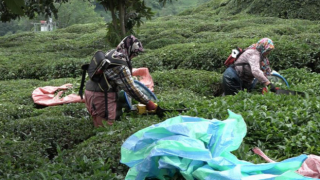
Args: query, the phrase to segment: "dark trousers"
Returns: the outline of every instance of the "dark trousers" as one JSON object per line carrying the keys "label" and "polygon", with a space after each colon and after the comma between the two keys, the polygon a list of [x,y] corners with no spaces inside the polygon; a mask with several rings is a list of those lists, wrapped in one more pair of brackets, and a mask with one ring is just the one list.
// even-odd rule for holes
{"label": "dark trousers", "polygon": [[223,74],[222,81],[222,86],[224,91],[224,95],[234,95],[240,91],[241,90],[243,90],[243,83],[239,76],[238,75],[236,71],[233,67],[228,67]]}

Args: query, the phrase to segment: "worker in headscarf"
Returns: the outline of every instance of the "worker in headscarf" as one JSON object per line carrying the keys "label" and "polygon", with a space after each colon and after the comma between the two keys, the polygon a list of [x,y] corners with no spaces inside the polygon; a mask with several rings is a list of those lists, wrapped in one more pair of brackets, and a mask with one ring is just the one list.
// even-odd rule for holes
{"label": "worker in headscarf", "polygon": [[[127,66],[125,65],[109,66],[104,72],[105,77],[106,77],[111,88],[106,87],[102,87],[103,85],[95,82],[89,79],[86,84],[85,97],[85,101],[88,112],[90,113],[93,119],[95,128],[103,125],[102,121],[106,121],[107,124],[112,125],[117,117],[117,92],[123,90],[134,99],[141,103],[146,105],[146,110],[155,110],[157,106],[153,101],[149,100],[147,96],[137,88],[134,84],[134,80],[132,77],[132,69],[131,60],[142,52],[144,51],[143,47],[141,43],[137,38],[132,35],[126,37],[120,42],[116,48],[108,51],[105,55],[106,58],[111,58],[119,60],[126,61]],[[105,102],[105,90],[107,90],[107,108]]]}
{"label": "worker in headscarf", "polygon": [[241,90],[246,89],[250,91],[251,84],[254,79],[255,78],[264,85],[263,94],[269,90],[275,92],[277,88],[268,80],[267,76],[271,74],[270,64],[267,57],[270,52],[274,49],[274,45],[272,40],[268,38],[263,38],[256,43],[251,45],[246,49],[244,51],[232,65],[227,68],[223,74],[222,83],[223,88],[224,92],[224,95],[233,95]]}

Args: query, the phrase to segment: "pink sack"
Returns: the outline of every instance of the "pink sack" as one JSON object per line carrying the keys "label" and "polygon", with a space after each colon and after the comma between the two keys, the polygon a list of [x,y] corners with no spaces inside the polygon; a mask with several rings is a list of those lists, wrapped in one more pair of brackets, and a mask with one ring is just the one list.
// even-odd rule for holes
{"label": "pink sack", "polygon": [[[71,94],[64,97],[61,97],[64,92],[63,90],[67,90],[72,87],[72,84],[68,83],[58,87],[54,86],[49,86],[41,87],[37,88],[33,91],[32,96],[34,103],[37,104],[47,106],[51,106],[64,104],[69,103],[79,103],[77,102],[83,103],[85,102],[79,95],[75,94]],[[148,68],[133,68],[133,76],[137,77],[138,81],[139,81],[147,87],[153,92],[154,83],[152,78],[149,72]],[[56,91],[59,91],[57,90],[62,90],[59,92],[55,95]]]}
{"label": "pink sack", "polygon": [[[312,155],[308,155],[308,157],[297,171],[299,174],[307,177],[316,178],[320,178],[320,156]],[[252,149],[253,152],[258,155],[265,159],[268,162],[277,162],[275,161],[274,161],[267,156],[257,147],[256,147]]]}
{"label": "pink sack", "polygon": [[[64,97],[61,97],[65,90],[67,90],[72,87],[72,84],[64,84],[64,85],[57,87],[53,86],[49,86],[41,87],[37,88],[33,91],[32,96],[34,103],[37,104],[47,106],[51,106],[69,103],[74,103],[79,102],[83,103],[84,101],[79,95],[73,94],[68,95]],[[63,90],[59,92],[55,95],[55,92],[59,90]]]}
{"label": "pink sack", "polygon": [[320,178],[320,157],[315,155],[308,155],[308,157],[304,162],[300,168],[299,168],[297,172],[302,175],[309,177],[316,178]]}
{"label": "pink sack", "polygon": [[148,68],[141,67],[143,68],[133,68],[132,73],[132,75],[138,78],[138,82],[139,81],[147,87],[153,92],[154,90],[154,83],[152,78],[149,72]]}

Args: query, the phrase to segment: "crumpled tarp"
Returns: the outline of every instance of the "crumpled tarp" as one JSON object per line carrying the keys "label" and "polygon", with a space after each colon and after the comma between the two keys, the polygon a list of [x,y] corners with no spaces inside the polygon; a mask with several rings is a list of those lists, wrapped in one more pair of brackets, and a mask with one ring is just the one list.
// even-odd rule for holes
{"label": "crumpled tarp", "polygon": [[256,164],[238,159],[230,152],[238,149],[247,131],[246,125],[241,115],[236,114],[228,110],[229,116],[226,120],[222,121],[215,119],[209,120],[197,117],[181,116],[174,117],[162,122],[143,129],[130,136],[123,144],[121,148],[121,162],[130,167],[125,180],[140,180],[148,177],[163,180],[172,177],[176,172],[180,172],[186,180],[210,180],[214,179],[225,180],[235,179],[236,180],[254,180],[265,179],[272,180],[285,179],[290,180],[305,179],[312,179],[296,173],[308,155],[302,155],[279,162]]}
{"label": "crumpled tarp", "polygon": [[[61,86],[51,86],[39,87],[35,89],[32,93],[32,96],[34,103],[45,106],[51,106],[63,104],[67,103],[71,103],[84,102],[84,99],[80,99],[82,98],[78,95],[76,94],[70,94],[63,97],[62,96],[64,92],[65,91],[72,87],[72,84],[68,83]],[[58,93],[55,95],[56,91]]]}

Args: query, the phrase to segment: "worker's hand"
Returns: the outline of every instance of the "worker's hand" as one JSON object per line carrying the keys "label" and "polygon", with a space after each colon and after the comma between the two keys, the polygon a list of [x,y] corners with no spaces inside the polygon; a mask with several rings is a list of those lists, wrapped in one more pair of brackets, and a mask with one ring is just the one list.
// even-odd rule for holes
{"label": "worker's hand", "polygon": [[275,91],[279,89],[280,88],[273,86],[275,85],[271,83],[270,82],[267,86],[263,87],[262,92],[262,94],[264,94],[268,92],[268,88],[271,92],[277,92]]}
{"label": "worker's hand", "polygon": [[268,91],[268,90],[267,86],[264,86],[262,90],[262,94],[266,94]]}
{"label": "worker's hand", "polygon": [[268,86],[271,92],[277,92],[275,91],[279,89],[279,88],[274,86],[274,84],[270,83]]}
{"label": "worker's hand", "polygon": [[146,109],[149,111],[154,110],[158,107],[157,106],[153,101],[149,101],[146,105]]}

